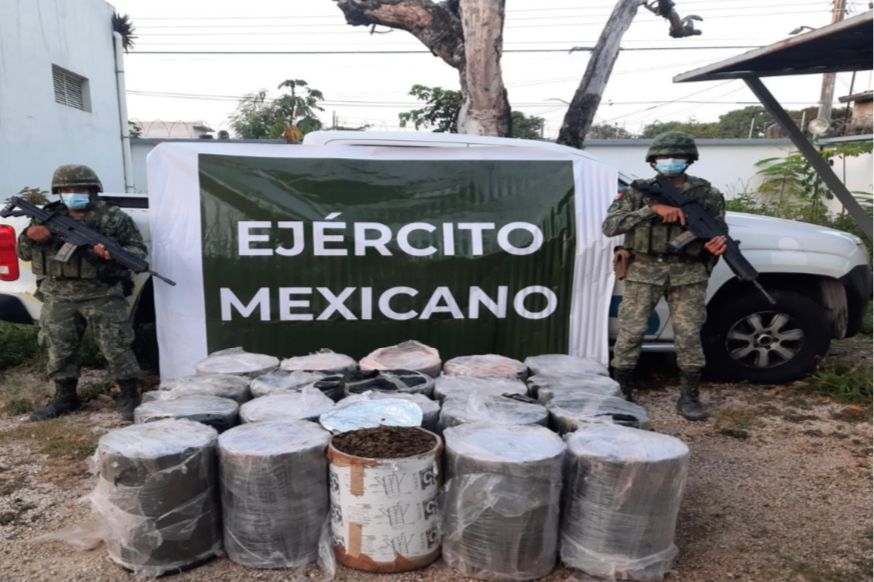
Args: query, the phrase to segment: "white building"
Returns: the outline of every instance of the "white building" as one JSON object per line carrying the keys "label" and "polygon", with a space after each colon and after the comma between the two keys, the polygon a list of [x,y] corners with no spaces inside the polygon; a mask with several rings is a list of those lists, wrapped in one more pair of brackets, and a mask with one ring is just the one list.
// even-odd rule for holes
{"label": "white building", "polygon": [[123,84],[116,74],[116,44],[111,21],[114,9],[103,0],[1,0],[0,5],[0,201],[26,187],[37,187],[48,190],[54,168],[62,164],[83,163],[95,169],[107,191],[123,192],[125,188],[124,153],[121,119],[126,118]]}

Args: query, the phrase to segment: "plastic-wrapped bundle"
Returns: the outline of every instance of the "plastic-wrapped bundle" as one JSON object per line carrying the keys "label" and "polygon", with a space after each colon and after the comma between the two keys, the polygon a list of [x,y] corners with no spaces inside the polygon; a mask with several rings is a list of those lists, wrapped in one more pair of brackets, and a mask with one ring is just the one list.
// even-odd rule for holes
{"label": "plastic-wrapped bundle", "polygon": [[277,368],[279,364],[279,359],[273,356],[246,352],[242,347],[236,347],[213,352],[195,365],[196,374],[214,374],[218,373],[239,375],[254,378]]}
{"label": "plastic-wrapped bundle", "polygon": [[[162,381],[158,391],[171,393],[172,397],[196,395],[206,395],[232,399],[241,404],[251,399],[250,384],[251,378],[239,375],[216,373],[181,377],[174,379]],[[156,398],[164,398],[167,394],[158,394]]]}
{"label": "plastic-wrapped bundle", "polygon": [[334,374],[342,374],[357,369],[357,362],[352,358],[346,355],[336,353],[329,349],[322,349],[308,355],[292,357],[282,360],[280,367],[285,370],[300,371],[319,371],[329,375]]}
{"label": "plastic-wrapped bundle", "polygon": [[345,399],[339,403],[333,408],[319,417],[319,423],[326,429],[334,433],[343,433],[357,430],[384,426],[401,427],[421,427],[423,416],[421,409],[415,403],[395,398],[379,400],[367,399],[349,401]]}
{"label": "plastic-wrapped bundle", "polygon": [[443,559],[452,568],[469,577],[510,580],[530,580],[548,575],[555,566],[558,540],[559,505],[562,482],[562,462],[566,446],[559,437],[541,426],[517,426],[477,423],[460,425],[444,431],[446,450],[446,485],[444,489],[444,518]]}
{"label": "plastic-wrapped bundle", "polygon": [[270,394],[288,392],[298,390],[305,387],[312,386],[318,381],[325,377],[325,373],[315,372],[293,371],[277,369],[260,376],[252,380],[250,388],[253,396],[256,398]]}
{"label": "plastic-wrapped bundle", "polygon": [[265,396],[251,400],[240,407],[240,418],[243,423],[260,422],[276,420],[307,420],[316,421],[320,415],[330,410],[335,403],[320,391],[313,388],[305,388],[300,391],[274,394]]}
{"label": "plastic-wrapped bundle", "polygon": [[138,424],[146,423],[164,419],[186,419],[212,426],[218,431],[222,432],[238,424],[238,418],[239,404],[233,400],[212,396],[193,395],[184,397],[156,400],[139,405],[134,411],[134,421]]}
{"label": "plastic-wrapped bundle", "polygon": [[527,394],[527,388],[524,382],[512,379],[491,377],[487,378],[482,378],[467,376],[444,376],[439,377],[435,380],[434,393],[434,398],[442,401],[448,398],[466,398],[475,394],[482,395],[500,396],[504,394],[518,394],[523,395]]}
{"label": "plastic-wrapped bundle", "polygon": [[340,402],[340,406],[344,403],[366,400],[401,399],[414,403],[419,407],[422,413],[421,427],[432,432],[439,432],[439,417],[441,408],[439,404],[422,394],[398,393],[387,393],[376,391],[371,391],[360,394],[354,394],[347,397]]}
{"label": "plastic-wrapped bundle", "polygon": [[344,389],[344,395],[359,394],[369,391],[375,391],[389,393],[419,393],[428,397],[432,397],[435,382],[432,377],[419,371],[399,369],[394,370],[366,371],[358,371],[347,374],[343,379]]}
{"label": "plastic-wrapped bundle", "polygon": [[620,398],[608,396],[601,396],[583,393],[565,397],[555,398],[547,404],[550,427],[558,433],[563,434],[577,430],[583,425],[594,423],[608,423],[646,430],[650,429],[650,420],[646,411],[643,407]]}
{"label": "plastic-wrapped bundle", "polygon": [[377,370],[414,370],[433,377],[439,376],[441,369],[441,360],[438,350],[414,340],[409,340],[393,346],[378,348],[360,360],[359,367],[364,371]]}
{"label": "plastic-wrapped bundle", "polygon": [[97,477],[97,484],[90,497],[93,509],[107,530],[106,545],[110,559],[141,576],[153,577],[195,565],[218,554],[221,548],[220,515],[216,460],[217,432],[212,427],[186,420],[161,420],[152,423],[136,424],[110,431],[101,438],[91,462]]}
{"label": "plastic-wrapped bundle", "polygon": [[525,359],[524,363],[530,370],[532,375],[567,376],[600,375],[605,376],[609,374],[607,367],[597,361],[564,354],[545,354],[536,356],[531,356]]}
{"label": "plastic-wrapped bundle", "polygon": [[530,396],[537,398],[541,403],[546,403],[558,396],[569,396],[580,393],[587,393],[604,396],[621,396],[621,386],[614,380],[606,376],[590,375],[575,377],[557,376],[535,375],[527,379]]}
{"label": "plastic-wrapped bundle", "polygon": [[331,435],[314,423],[300,420],[287,420],[241,425],[221,435],[218,442],[224,548],[230,560],[245,566],[257,568],[294,568],[317,560],[320,533],[329,508],[326,448]]}
{"label": "plastic-wrapped bundle", "polygon": [[[486,422],[510,425],[547,425],[548,415],[546,408],[526,396],[518,395],[514,397],[474,395],[468,398],[449,398],[444,401],[440,415],[440,427],[443,429],[465,423]],[[516,400],[520,398],[525,400]]]}
{"label": "plastic-wrapped bundle", "polygon": [[568,453],[566,463],[561,540],[561,558],[566,565],[591,575],[610,579],[661,580],[669,570],[677,551],[674,541],[675,526],[686,480],[689,450],[683,442],[671,436],[614,425],[587,425],[567,436]]}
{"label": "plastic-wrapped bundle", "polygon": [[524,380],[528,375],[528,368],[520,361],[500,355],[489,354],[473,355],[455,357],[444,363],[443,371],[445,375],[483,377],[498,377]]}

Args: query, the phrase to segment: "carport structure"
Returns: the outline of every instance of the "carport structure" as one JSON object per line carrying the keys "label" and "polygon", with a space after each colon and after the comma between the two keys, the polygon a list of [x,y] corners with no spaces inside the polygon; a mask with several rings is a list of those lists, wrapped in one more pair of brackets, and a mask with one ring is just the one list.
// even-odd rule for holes
{"label": "carport structure", "polygon": [[865,71],[872,69],[872,15],[870,10],[841,21],[783,41],[744,53],[740,55],[675,76],[674,83],[734,79],[742,79],[788,134],[793,143],[868,236],[872,238],[872,220],[823,158],[812,143],[790,118],[788,114],[762,82],[762,77]]}

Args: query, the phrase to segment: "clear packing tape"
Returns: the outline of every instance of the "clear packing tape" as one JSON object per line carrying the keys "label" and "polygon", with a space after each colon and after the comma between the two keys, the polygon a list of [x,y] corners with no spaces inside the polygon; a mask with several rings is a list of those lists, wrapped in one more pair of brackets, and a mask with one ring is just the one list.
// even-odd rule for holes
{"label": "clear packing tape", "polygon": [[683,442],[671,436],[625,427],[605,424],[585,426],[565,437],[568,447],[565,473],[560,550],[562,561],[568,566],[610,581],[630,579],[641,581],[659,581],[666,575],[677,552],[674,540],[676,522],[687,476],[689,449]]}
{"label": "clear packing tape", "polygon": [[[498,424],[515,425],[547,425],[548,414],[546,408],[540,404],[517,400],[512,397],[475,394],[465,398],[450,397],[445,400],[440,413],[440,428],[444,429],[466,423],[481,422],[487,421]],[[516,397],[527,398],[521,394]]]}
{"label": "clear packing tape", "polygon": [[532,375],[545,375],[570,377],[577,376],[596,375],[607,376],[609,372],[606,366],[596,361],[564,354],[546,354],[535,356],[529,356],[523,362],[530,370]]}

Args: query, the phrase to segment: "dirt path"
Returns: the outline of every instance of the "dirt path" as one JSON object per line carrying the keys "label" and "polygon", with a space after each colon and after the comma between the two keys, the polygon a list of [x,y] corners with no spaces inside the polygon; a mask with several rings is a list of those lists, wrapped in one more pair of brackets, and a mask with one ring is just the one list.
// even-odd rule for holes
{"label": "dirt path", "polygon": [[[655,430],[679,437],[689,445],[692,453],[689,476],[675,539],[680,551],[669,579],[682,581],[825,582],[872,580],[872,427],[870,406],[845,406],[805,392],[800,385],[765,388],[752,386],[707,384],[702,395],[712,405],[713,418],[705,423],[687,423],[674,414],[675,389],[663,385],[674,380],[655,375],[641,393],[640,401],[649,411]],[[89,510],[76,499],[90,492],[93,482],[84,465],[99,435],[120,424],[104,395],[89,403],[88,409],[71,417],[37,425],[4,416],[0,422],[0,579],[12,581],[118,581],[135,579],[109,561],[103,548],[81,552],[59,543],[32,543],[33,537],[86,521]],[[322,576],[315,566],[299,572],[249,570],[222,558],[168,580],[271,581],[317,579]],[[452,581],[464,579],[438,564],[420,572],[391,576],[370,575],[340,568],[336,579],[364,582],[390,579],[408,581]],[[837,345],[834,357],[870,358],[871,344],[870,339]],[[574,572],[559,568],[548,580],[567,580]]]}

